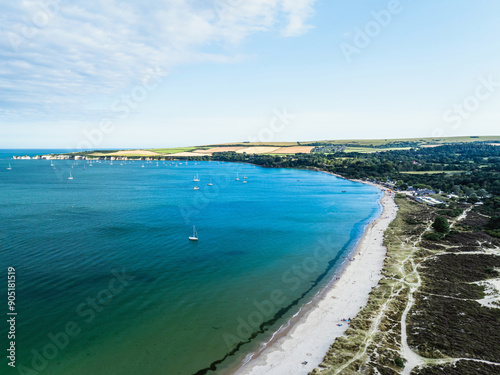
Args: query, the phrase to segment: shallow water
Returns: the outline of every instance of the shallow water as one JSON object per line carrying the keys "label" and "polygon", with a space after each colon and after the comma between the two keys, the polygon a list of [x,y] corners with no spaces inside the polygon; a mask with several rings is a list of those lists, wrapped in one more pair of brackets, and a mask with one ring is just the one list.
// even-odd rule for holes
{"label": "shallow water", "polygon": [[[46,160],[7,160],[20,152],[8,151],[0,155],[0,261],[4,270],[9,266],[16,267],[17,287],[17,364],[48,374],[201,374],[224,373],[253,351],[327,283],[360,236],[364,227],[378,214],[380,193],[376,188],[317,172],[286,169],[267,169],[245,164],[194,162],[178,164],[116,161],[96,163],[91,167],[82,161],[72,168],[73,161],[54,161],[55,169]],[[189,242],[193,224],[197,229],[199,242]],[[69,323],[74,328],[72,337],[64,333]],[[191,180],[197,172],[201,180],[198,184]],[[211,177],[214,186],[206,186]],[[242,184],[245,175],[249,183]],[[194,192],[195,183],[201,189]],[[70,170],[74,179],[68,180]],[[10,162],[12,170],[5,170]]]}

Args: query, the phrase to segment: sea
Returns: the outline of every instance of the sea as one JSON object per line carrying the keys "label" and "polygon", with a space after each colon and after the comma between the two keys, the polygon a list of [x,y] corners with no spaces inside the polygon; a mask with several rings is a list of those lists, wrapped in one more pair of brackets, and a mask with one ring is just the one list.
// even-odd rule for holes
{"label": "sea", "polygon": [[[12,160],[13,155],[41,155],[65,150],[0,150],[0,263],[4,281],[2,294],[4,315],[0,329],[4,355],[14,342],[16,368],[9,367],[10,359],[3,355],[2,374],[99,375],[184,375],[229,374],[274,338],[276,332],[285,328],[294,316],[334,279],[348,259],[368,224],[381,213],[381,192],[372,186],[309,170],[265,168],[241,163],[166,161],[104,161],[96,162],[63,160],[41,160]],[[9,266],[15,270],[15,305],[8,311],[7,280]],[[15,319],[13,340],[6,338],[12,325],[7,320],[13,315]],[[189,241],[195,230],[199,241]]]}

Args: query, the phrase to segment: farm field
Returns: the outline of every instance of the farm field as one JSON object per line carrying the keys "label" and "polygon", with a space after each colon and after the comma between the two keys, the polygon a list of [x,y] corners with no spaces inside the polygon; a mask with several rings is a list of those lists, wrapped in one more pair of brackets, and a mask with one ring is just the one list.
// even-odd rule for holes
{"label": "farm field", "polygon": [[263,146],[265,147],[255,147],[243,148],[236,151],[237,153],[256,154],[262,154],[271,153],[279,149],[279,147],[267,147]]}
{"label": "farm field", "polygon": [[311,152],[314,147],[315,146],[293,146],[289,147],[283,147],[271,152],[271,154],[287,154],[306,153],[311,153]]}

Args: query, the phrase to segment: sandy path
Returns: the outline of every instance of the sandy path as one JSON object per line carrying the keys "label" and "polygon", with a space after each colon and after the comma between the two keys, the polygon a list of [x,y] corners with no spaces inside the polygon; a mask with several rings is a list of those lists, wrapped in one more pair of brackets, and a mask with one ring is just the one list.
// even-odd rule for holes
{"label": "sandy path", "polygon": [[[382,244],[384,231],[396,216],[397,210],[395,206],[393,195],[385,192],[381,200],[383,211],[381,215],[368,226],[355,252],[355,260],[350,262],[345,269],[340,278],[308,314],[302,317],[288,333],[277,342],[267,348],[256,358],[252,360],[234,373],[238,375],[259,375],[266,374],[279,375],[290,374],[305,375],[320,363],[336,337],[342,336],[348,326],[345,322],[341,322],[342,318],[353,318],[367,302],[369,293],[378,283],[381,278],[381,272],[387,249]],[[306,366],[301,363],[307,361]]]}

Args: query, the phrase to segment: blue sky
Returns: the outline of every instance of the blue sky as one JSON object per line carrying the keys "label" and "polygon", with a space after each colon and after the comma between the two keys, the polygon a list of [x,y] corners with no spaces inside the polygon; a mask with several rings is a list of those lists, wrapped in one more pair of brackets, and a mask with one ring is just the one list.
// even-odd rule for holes
{"label": "blue sky", "polygon": [[[284,141],[331,139],[421,137],[465,135],[498,135],[500,92],[500,52],[498,48],[500,3],[491,1],[444,0],[439,2],[408,0],[374,1],[300,0],[220,0],[108,1],[27,0],[0,6],[0,148],[43,147],[88,148],[163,147],[207,144],[249,140]],[[284,123],[279,114],[288,113]]]}

